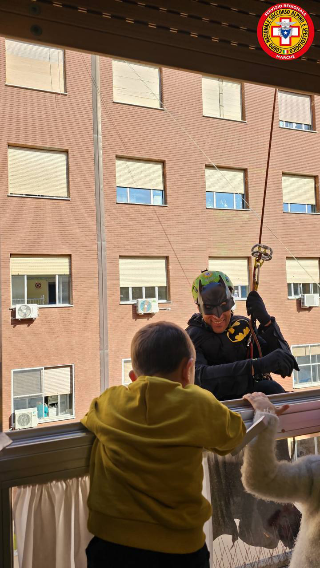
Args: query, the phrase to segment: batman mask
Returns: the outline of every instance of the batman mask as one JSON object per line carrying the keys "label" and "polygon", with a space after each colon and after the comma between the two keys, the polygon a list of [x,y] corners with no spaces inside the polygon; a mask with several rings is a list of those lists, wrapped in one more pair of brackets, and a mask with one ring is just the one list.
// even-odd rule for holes
{"label": "batman mask", "polygon": [[199,282],[198,304],[202,315],[213,315],[218,318],[221,317],[222,313],[231,309],[234,305],[234,301],[229,289],[222,278],[220,277],[218,282],[211,282],[204,286]]}

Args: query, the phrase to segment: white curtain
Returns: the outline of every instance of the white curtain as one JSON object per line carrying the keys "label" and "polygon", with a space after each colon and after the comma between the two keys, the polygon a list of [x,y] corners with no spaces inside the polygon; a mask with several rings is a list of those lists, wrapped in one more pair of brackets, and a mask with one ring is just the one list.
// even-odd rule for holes
{"label": "white curtain", "polygon": [[19,568],[86,568],[87,564],[85,550],[92,536],[87,529],[87,501],[89,490],[89,476],[62,481],[56,481],[42,485],[23,486],[16,489],[14,498],[13,509],[14,522],[18,553]]}

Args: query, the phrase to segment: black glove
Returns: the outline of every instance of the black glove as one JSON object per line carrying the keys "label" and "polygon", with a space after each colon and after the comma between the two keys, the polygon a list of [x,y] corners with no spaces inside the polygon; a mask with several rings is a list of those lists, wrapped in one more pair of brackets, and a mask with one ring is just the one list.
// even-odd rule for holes
{"label": "black glove", "polygon": [[270,316],[267,311],[264,303],[260,295],[255,291],[249,292],[246,302],[247,314],[253,318],[258,320],[262,326],[266,325],[270,320]]}
{"label": "black glove", "polygon": [[256,375],[257,374],[261,374],[273,372],[273,373],[281,375],[284,379],[287,376],[291,376],[293,369],[297,367],[295,359],[292,354],[288,352],[281,349],[277,349],[266,356],[253,360],[252,364]]}

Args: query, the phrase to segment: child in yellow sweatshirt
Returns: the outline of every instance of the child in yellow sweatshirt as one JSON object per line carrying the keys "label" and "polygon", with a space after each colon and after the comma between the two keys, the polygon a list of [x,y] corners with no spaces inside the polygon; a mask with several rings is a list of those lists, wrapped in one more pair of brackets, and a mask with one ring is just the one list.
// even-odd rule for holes
{"label": "child in yellow sweatshirt", "polygon": [[108,389],[91,403],[90,410],[81,422],[96,435],[91,455],[88,529],[94,536],[87,549],[88,568],[171,568],[209,568],[209,554],[205,544],[204,523],[211,517],[211,506],[202,494],[203,471],[202,454],[204,447],[221,455],[229,453],[240,443],[245,433],[245,427],[240,415],[229,410],[209,392],[194,385],[195,350],[187,333],[173,323],[157,322],[145,326],[134,335],[131,348],[132,369],[130,376],[132,383],[128,386],[116,386]]}

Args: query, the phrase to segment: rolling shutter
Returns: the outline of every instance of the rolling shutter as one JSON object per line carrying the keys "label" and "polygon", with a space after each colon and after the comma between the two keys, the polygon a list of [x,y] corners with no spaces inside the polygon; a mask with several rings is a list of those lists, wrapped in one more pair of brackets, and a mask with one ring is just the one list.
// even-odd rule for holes
{"label": "rolling shutter", "polygon": [[164,189],[163,178],[163,163],[152,162],[141,160],[134,160],[118,158],[116,161],[116,186],[125,187],[137,188],[162,190]]}
{"label": "rolling shutter", "polygon": [[11,256],[11,275],[43,276],[62,275],[70,275],[70,256],[46,256],[42,257],[20,256]]}
{"label": "rolling shutter", "polygon": [[64,92],[64,54],[63,50],[44,46],[14,41],[10,40],[6,40],[6,80],[7,84],[36,89],[57,92]]}
{"label": "rolling shutter", "polygon": [[67,172],[68,156],[67,152],[29,149],[25,148],[9,147],[8,152],[9,194],[44,196],[49,197],[68,197],[68,176]]}
{"label": "rolling shutter", "polygon": [[61,394],[70,394],[72,391],[72,376],[71,367],[68,366],[64,367],[44,368],[44,396],[49,396]]}
{"label": "rolling shutter", "polygon": [[136,64],[125,61],[113,60],[113,98],[114,102],[118,102],[154,108],[160,108],[160,81],[159,68],[146,65]]}
{"label": "rolling shutter", "polygon": [[307,177],[288,175],[283,175],[282,178],[283,200],[284,203],[309,204],[315,205],[315,177]]}
{"label": "rolling shutter", "polygon": [[203,110],[203,115],[211,117],[221,117],[220,100],[220,88],[221,80],[216,78],[202,77],[202,88]]}
{"label": "rolling shutter", "polygon": [[127,360],[122,360],[123,368],[123,373],[122,380],[123,384],[129,384],[131,383],[131,379],[129,377],[129,373],[132,369],[132,366],[131,359],[125,359]]}
{"label": "rolling shutter", "polygon": [[242,84],[228,81],[223,81],[223,93],[222,97],[223,111],[223,117],[227,119],[234,120],[242,120],[241,85]]}
{"label": "rolling shutter", "polygon": [[245,186],[245,178],[243,170],[235,170],[219,168],[219,171],[212,167],[205,167],[206,185],[206,191],[210,191],[230,193],[239,193],[244,194]]}
{"label": "rolling shutter", "polygon": [[320,280],[319,275],[319,259],[303,258],[298,259],[302,266],[293,258],[287,258],[286,263],[287,283],[319,283]]}
{"label": "rolling shutter", "polygon": [[30,369],[28,370],[21,370],[13,371],[13,396],[27,396],[42,393],[42,384],[41,377],[42,369]]}
{"label": "rolling shutter", "polygon": [[209,271],[219,271],[223,272],[228,275],[234,285],[235,286],[240,285],[245,286],[249,286],[248,263],[248,258],[210,258],[209,261]]}
{"label": "rolling shutter", "polygon": [[283,121],[299,123],[312,125],[311,102],[310,96],[306,95],[294,94],[287,92],[279,91],[278,95],[279,105],[279,120]]}
{"label": "rolling shutter", "polygon": [[120,282],[120,287],[160,286],[167,286],[166,269],[166,258],[119,258]]}

